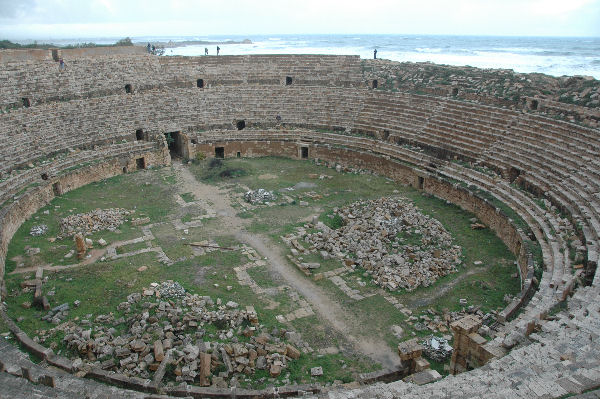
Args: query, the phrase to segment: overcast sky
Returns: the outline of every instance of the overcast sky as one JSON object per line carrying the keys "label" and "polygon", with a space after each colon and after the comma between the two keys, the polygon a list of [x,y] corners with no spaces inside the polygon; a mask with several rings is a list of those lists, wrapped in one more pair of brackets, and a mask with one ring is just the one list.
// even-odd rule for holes
{"label": "overcast sky", "polygon": [[0,39],[34,39],[145,36],[171,36],[188,35],[204,37],[212,35],[240,35],[302,33],[307,34],[350,33],[490,35],[559,36],[600,36],[600,0],[247,0],[0,0]]}

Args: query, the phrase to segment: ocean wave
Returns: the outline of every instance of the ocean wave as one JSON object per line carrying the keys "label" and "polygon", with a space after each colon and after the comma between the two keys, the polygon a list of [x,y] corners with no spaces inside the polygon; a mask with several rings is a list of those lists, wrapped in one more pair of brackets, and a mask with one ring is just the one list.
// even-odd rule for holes
{"label": "ocean wave", "polygon": [[[250,38],[253,46],[238,44],[227,44],[221,45],[222,54],[232,55],[255,54],[311,54],[360,55],[363,59],[372,58],[374,46],[378,48],[378,57],[395,61],[428,62],[451,65],[469,65],[482,68],[494,68],[513,69],[522,73],[541,72],[556,76],[580,74],[590,75],[600,79],[600,39],[587,42],[565,38],[504,38],[443,36],[367,35],[362,37],[351,35],[280,35],[276,36],[258,35]],[[185,49],[181,46],[173,49],[173,55],[203,55],[204,46]]]}
{"label": "ocean wave", "polygon": [[442,48],[427,48],[429,47],[422,48],[418,47],[415,49],[417,52],[426,53],[440,53],[442,50]]}

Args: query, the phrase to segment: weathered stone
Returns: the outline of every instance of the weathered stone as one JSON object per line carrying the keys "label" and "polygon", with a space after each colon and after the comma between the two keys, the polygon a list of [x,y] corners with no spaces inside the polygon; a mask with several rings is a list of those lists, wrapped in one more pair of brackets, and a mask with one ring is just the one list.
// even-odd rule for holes
{"label": "weathered stone", "polygon": [[300,351],[296,348],[293,346],[288,344],[286,347],[286,356],[287,356],[293,359],[298,359],[300,356]]}
{"label": "weathered stone", "polygon": [[270,372],[270,376],[274,378],[278,377],[281,373],[281,367],[282,366],[273,364],[274,365],[271,365],[269,372]]}
{"label": "weathered stone", "polygon": [[157,362],[161,362],[164,358],[164,351],[162,341],[158,340],[154,342],[154,349],[153,347],[154,353],[154,358],[155,358]]}
{"label": "weathered stone", "polygon": [[265,356],[258,356],[256,360],[256,368],[262,370],[266,369],[267,363]]}
{"label": "weathered stone", "polygon": [[211,357],[208,353],[201,352],[199,355],[200,366],[199,364],[200,372],[199,371],[200,385],[202,386],[209,386],[210,384],[209,377],[211,373]]}

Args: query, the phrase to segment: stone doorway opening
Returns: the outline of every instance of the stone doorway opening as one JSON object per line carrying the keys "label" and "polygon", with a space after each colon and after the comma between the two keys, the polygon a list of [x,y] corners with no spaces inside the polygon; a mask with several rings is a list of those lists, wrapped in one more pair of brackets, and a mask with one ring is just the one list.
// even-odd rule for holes
{"label": "stone doorway opening", "polygon": [[136,166],[138,170],[147,168],[146,167],[146,165],[145,158],[141,157],[143,158],[137,158],[136,161]]}
{"label": "stone doorway opening", "polygon": [[286,86],[292,85],[293,81],[293,78],[290,76],[286,76]]}
{"label": "stone doorway opening", "polygon": [[58,196],[62,195],[62,190],[61,186],[59,182],[56,182],[52,184],[53,195]]}
{"label": "stone doorway opening", "polygon": [[372,87],[373,89],[377,89],[378,87],[378,80],[376,79],[375,78],[372,82]]}
{"label": "stone doorway opening", "polygon": [[133,89],[131,84],[126,84],[125,87],[125,92],[128,94],[132,93]]}
{"label": "stone doorway opening", "polygon": [[419,176],[418,179],[418,189],[423,190],[424,188],[424,178]]}
{"label": "stone doorway opening", "polygon": [[144,133],[143,129],[137,129],[136,132],[136,140],[141,141],[139,140],[144,140]]}
{"label": "stone doorway opening", "polygon": [[181,132],[169,132],[164,134],[166,139],[171,158],[183,158],[185,154],[184,153],[184,149],[183,136]]}
{"label": "stone doorway opening", "polygon": [[244,129],[246,125],[244,120],[240,120],[236,122],[236,126],[238,130],[242,130]]}
{"label": "stone doorway opening", "polygon": [[215,147],[215,158],[225,159],[224,158],[224,147]]}
{"label": "stone doorway opening", "polygon": [[506,172],[508,180],[512,183],[520,176],[521,172],[521,170],[517,168],[513,167],[509,167]]}
{"label": "stone doorway opening", "polygon": [[197,88],[204,88],[204,80],[202,79],[197,79]]}
{"label": "stone doorway opening", "polygon": [[301,158],[304,159],[308,159],[309,155],[309,148],[304,146],[302,147],[301,148]]}
{"label": "stone doorway opening", "polygon": [[537,110],[539,105],[539,104],[538,100],[533,99],[532,101],[531,99],[530,105],[530,109],[533,110]]}

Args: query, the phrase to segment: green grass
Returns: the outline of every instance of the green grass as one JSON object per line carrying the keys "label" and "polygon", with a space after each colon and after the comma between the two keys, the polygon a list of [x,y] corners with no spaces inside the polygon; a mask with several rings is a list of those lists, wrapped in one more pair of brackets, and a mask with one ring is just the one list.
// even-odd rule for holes
{"label": "green grass", "polygon": [[[64,264],[77,262],[62,257],[75,247],[71,237],[51,243],[46,238],[57,236],[60,219],[68,215],[100,208],[120,207],[135,211],[134,217],[150,217],[154,236],[153,246],[160,246],[175,264],[168,266],[159,263],[155,253],[146,253],[49,274],[42,292],[56,291],[50,298],[51,306],[80,299],[81,307],[71,310],[70,319],[111,312],[119,316],[116,306],[132,292],[139,292],[153,281],[178,280],[189,292],[254,306],[267,332],[274,328],[295,329],[313,349],[337,347],[343,351],[336,355],[305,354],[275,381],[266,378],[261,384],[280,383],[288,371],[292,382],[317,382],[350,381],[359,373],[373,371],[379,366],[350,350],[347,338],[328,327],[317,315],[281,323],[275,318],[297,310],[298,306],[287,290],[277,290],[284,282],[271,275],[267,267],[261,266],[248,269],[248,273],[260,287],[270,292],[258,297],[249,287],[238,284],[234,268],[248,263],[249,259],[237,250],[219,250],[195,257],[190,242],[213,240],[223,247],[237,247],[240,243],[231,232],[224,231],[219,218],[203,219],[200,227],[188,229],[188,234],[174,228],[172,220],[178,218],[185,223],[206,212],[195,204],[178,207],[175,201],[177,193],[187,202],[195,201],[192,193],[178,193],[177,178],[173,169],[165,168],[123,175],[86,186],[63,195],[38,212],[19,229],[9,247],[9,259],[23,254],[27,245],[42,249],[37,258],[22,257],[23,265],[45,263]],[[332,228],[340,228],[342,219],[332,211],[358,200],[397,195],[412,201],[422,212],[439,220],[454,238],[454,243],[462,247],[462,265],[459,272],[441,278],[431,286],[410,292],[399,291],[391,294],[418,316],[430,308],[438,312],[458,310],[460,297],[486,311],[504,307],[504,293],[514,294],[520,291],[519,280],[509,277],[515,272],[514,257],[490,229],[471,230],[469,220],[474,215],[444,201],[378,176],[340,173],[310,162],[271,158],[225,160],[210,167],[210,160],[187,165],[199,180],[231,189],[232,195],[242,195],[244,188],[278,190],[296,186],[294,190],[283,192],[294,201],[283,205],[263,206],[240,212],[239,216],[248,219],[247,231],[265,234],[286,254],[291,253],[279,237],[295,231],[298,226],[304,226],[314,216]],[[312,282],[322,289],[352,317],[353,335],[359,338],[379,337],[394,352],[398,342],[389,328],[394,324],[402,326],[406,337],[429,335],[430,331],[417,331],[408,324],[406,317],[380,295],[381,291],[361,269],[343,276],[347,284],[364,295],[378,294],[359,301],[352,300],[328,279]],[[22,302],[31,300],[32,293],[22,293],[18,284],[30,275],[6,275],[8,312],[14,318],[25,317],[18,325],[33,337],[37,330],[54,327],[40,320],[41,311],[21,308]],[[141,229],[126,222],[115,232],[98,232],[90,236],[94,241],[101,237],[110,242],[142,237]],[[317,262],[322,265],[313,272],[319,273],[339,268],[343,264],[337,259],[324,259],[319,253],[302,255],[302,262]],[[33,224],[48,224],[49,232],[43,237],[30,237],[29,230]],[[326,374],[317,380],[311,379],[308,369],[321,365]],[[118,254],[147,247],[146,242],[119,247]],[[420,239],[419,235],[403,233],[404,244],[417,244]],[[64,351],[61,334],[56,334],[46,344],[54,342]],[[266,376],[264,372],[258,372],[251,378],[252,384]],[[16,262],[8,260],[7,272],[14,270]],[[312,175],[330,175],[331,179],[314,179]],[[312,183],[315,187],[297,186],[299,182]],[[149,267],[145,272],[136,271],[142,265]],[[484,266],[474,266],[476,260],[482,261]],[[307,201],[309,206],[300,206],[300,201]],[[240,172],[221,174],[232,169]],[[124,184],[132,189],[122,191]],[[367,284],[358,285],[358,278]],[[442,371],[444,365],[434,365]]]}
{"label": "green grass", "polygon": [[[135,212],[131,217],[149,217],[153,223],[167,220],[174,207],[173,188],[163,183],[162,176],[170,170],[166,168],[158,171],[147,170],[118,176],[79,188],[54,199],[46,206],[42,208],[31,218],[23,223],[14,236],[8,248],[6,266],[7,274],[16,269],[17,264],[11,258],[25,254],[25,246],[41,248],[40,254],[33,261],[37,263],[64,264],[69,264],[77,262],[72,258],[66,260],[63,256],[75,247],[71,236],[54,242],[47,241],[51,237],[57,237],[60,233],[60,219],[70,215],[89,212],[98,208],[106,209],[117,206]],[[96,232],[88,236],[94,241],[103,238],[110,243],[117,240],[127,240],[141,236],[139,229],[126,222],[116,232],[104,231]],[[48,227],[48,231],[44,236],[34,237],[29,235],[30,227],[45,223]],[[122,189],[124,185],[131,189],[126,190]],[[29,265],[26,259],[25,266]]]}
{"label": "green grass", "polygon": [[[474,215],[454,205],[448,205],[445,200],[424,194],[412,188],[393,184],[386,178],[366,175],[339,174],[332,170],[309,163],[277,158],[259,158],[259,159],[223,160],[223,167],[244,167],[248,174],[238,179],[228,179],[227,183],[243,184],[253,189],[260,188],[275,190],[293,186],[300,181],[315,183],[317,187],[303,191],[314,191],[324,198],[308,201],[311,207],[301,207],[293,205],[257,208],[245,214],[253,219],[250,230],[270,235],[273,240],[282,245],[279,236],[295,231],[295,227],[305,224],[298,221],[313,214],[310,208],[318,205],[322,210],[318,219],[332,228],[339,228],[343,222],[339,216],[330,217],[334,208],[347,205],[359,199],[376,198],[388,195],[400,195],[409,199],[424,213],[438,219],[452,235],[456,244],[463,248],[462,265],[458,272],[441,278],[431,286],[411,292],[400,291],[392,294],[417,315],[431,308],[438,312],[461,310],[459,299],[466,298],[469,304],[479,305],[483,311],[498,310],[505,306],[503,298],[506,293],[515,294],[520,291],[520,281],[511,277],[515,270],[514,257],[499,238],[490,229],[472,230],[470,220]],[[328,280],[324,279],[317,282],[333,298],[358,319],[358,325],[369,325],[369,333],[383,337],[393,351],[399,341],[392,333],[390,327],[394,324],[404,327],[406,339],[414,333],[418,336],[429,335],[430,331],[417,331],[406,323],[405,316],[378,295],[357,302],[349,298]],[[369,277],[363,277],[360,270],[344,278],[348,285],[364,294],[378,290]],[[331,270],[343,266],[339,260],[325,260],[318,254],[301,255],[303,262],[320,262],[321,266],[315,273]],[[419,235],[403,233],[404,245],[420,244]],[[332,179],[308,179],[309,174],[332,175]],[[279,175],[279,179],[259,179],[258,177],[266,173]],[[299,199],[303,190],[285,192],[290,196]],[[366,287],[359,286],[356,280],[358,276],[366,283]],[[475,266],[474,261],[482,261],[484,266]],[[222,184],[223,180],[216,179],[211,183]],[[201,166],[198,166],[197,174],[201,174]],[[451,287],[446,293],[443,289],[447,286]]]}
{"label": "green grass", "polygon": [[190,202],[194,202],[195,200],[195,199],[192,193],[182,193],[180,195],[183,200],[188,203]]}
{"label": "green grass", "polygon": [[123,254],[125,253],[137,251],[141,249],[148,248],[147,242],[143,241],[141,242],[135,243],[121,246],[117,247],[116,250],[117,254]]}
{"label": "green grass", "polygon": [[325,259],[318,253],[313,254],[309,254],[301,255],[302,258],[301,262],[306,263],[319,263],[320,267],[313,270],[313,273],[320,273],[337,269],[343,266],[342,262],[340,260],[333,258]]}
{"label": "green grass", "polygon": [[269,288],[276,287],[282,285],[275,281],[270,273],[265,266],[257,266],[259,267],[254,267],[247,270],[247,272],[250,276],[260,287],[265,288]]}

